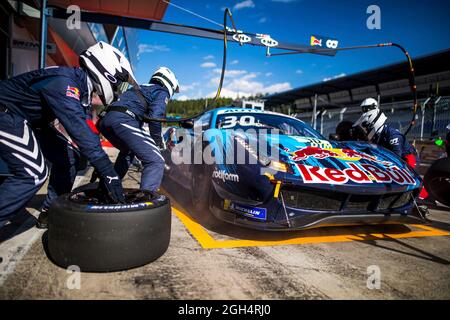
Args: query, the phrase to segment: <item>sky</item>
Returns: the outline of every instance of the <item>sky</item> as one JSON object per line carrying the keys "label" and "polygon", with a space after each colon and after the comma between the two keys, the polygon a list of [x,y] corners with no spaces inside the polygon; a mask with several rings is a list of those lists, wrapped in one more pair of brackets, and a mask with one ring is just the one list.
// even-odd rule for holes
{"label": "sky", "polygon": [[[219,23],[223,21],[224,8],[230,8],[237,28],[245,32],[269,34],[275,40],[292,43],[309,45],[311,35],[327,36],[339,40],[340,47],[388,42],[396,42],[404,46],[413,58],[450,48],[450,1],[424,0],[341,0],[337,1],[313,0],[237,0],[233,1],[213,0],[171,0],[175,4]],[[307,54],[266,57],[265,48],[247,45],[229,44],[227,55],[227,71],[221,97],[236,98],[260,93],[271,94],[371,69],[404,60],[404,55],[397,48],[381,48],[339,52],[335,57]],[[139,82],[145,83],[159,66],[167,66],[175,72],[180,83],[180,93],[173,97],[179,100],[214,97],[217,89],[222,62],[223,42],[214,40],[141,30],[137,30],[135,49],[138,61],[134,69]],[[217,29],[220,27],[169,5],[162,21]],[[370,30],[366,23],[370,15],[366,12],[370,5],[378,5],[381,13],[381,29]]]}

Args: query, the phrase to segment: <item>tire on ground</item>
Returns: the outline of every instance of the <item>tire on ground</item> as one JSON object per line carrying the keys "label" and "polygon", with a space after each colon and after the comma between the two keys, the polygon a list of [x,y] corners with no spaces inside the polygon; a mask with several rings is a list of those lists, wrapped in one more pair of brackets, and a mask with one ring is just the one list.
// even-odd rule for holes
{"label": "tire on ground", "polygon": [[96,186],[89,185],[76,191],[60,197],[52,205],[49,211],[48,241],[47,245],[49,258],[58,265],[65,268],[72,265],[78,266],[83,272],[107,272],[124,270],[145,265],[157,259],[165,253],[169,245],[171,226],[171,208],[169,199],[164,196],[131,189],[125,189],[127,204],[118,206],[100,204],[96,195]]}
{"label": "tire on ground", "polygon": [[440,159],[433,163],[425,175],[424,180],[425,187],[428,192],[438,201],[445,205],[450,206],[450,158],[446,158]]}

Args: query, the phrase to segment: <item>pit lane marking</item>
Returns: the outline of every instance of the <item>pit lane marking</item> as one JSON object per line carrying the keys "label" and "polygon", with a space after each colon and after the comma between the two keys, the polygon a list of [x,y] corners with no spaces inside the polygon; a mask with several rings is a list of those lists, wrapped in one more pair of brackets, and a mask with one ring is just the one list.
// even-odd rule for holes
{"label": "pit lane marking", "polygon": [[391,234],[387,233],[362,233],[341,235],[323,236],[309,236],[286,239],[266,241],[260,240],[218,240],[211,236],[205,228],[204,228],[191,217],[187,213],[183,212],[176,208],[172,207],[172,211],[180,220],[185,226],[189,232],[197,241],[203,249],[214,249],[229,248],[248,247],[267,246],[294,245],[341,242],[363,241],[389,239],[420,238],[424,237],[441,236],[450,236],[450,232],[443,231],[429,226],[414,224],[407,225],[422,230],[412,230],[409,232],[400,234],[396,233]]}

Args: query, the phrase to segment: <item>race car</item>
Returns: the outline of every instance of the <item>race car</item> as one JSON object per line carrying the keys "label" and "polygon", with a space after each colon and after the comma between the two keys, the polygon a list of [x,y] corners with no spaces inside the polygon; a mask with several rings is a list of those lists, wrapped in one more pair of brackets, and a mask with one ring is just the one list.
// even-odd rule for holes
{"label": "race car", "polygon": [[341,142],[329,140],[301,120],[279,113],[230,106],[210,110],[197,118],[189,125],[168,128],[164,134],[166,169],[165,177],[189,189],[194,208],[204,214],[212,214],[221,220],[246,227],[263,230],[294,230],[325,226],[360,224],[421,223],[421,218],[412,214],[414,203],[422,184],[419,175],[395,154],[381,147],[365,142]]}

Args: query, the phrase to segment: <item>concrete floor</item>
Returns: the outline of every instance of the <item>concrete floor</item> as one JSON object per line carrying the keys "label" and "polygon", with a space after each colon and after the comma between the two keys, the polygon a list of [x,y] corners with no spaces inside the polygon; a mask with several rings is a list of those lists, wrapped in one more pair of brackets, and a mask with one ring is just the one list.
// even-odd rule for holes
{"label": "concrete floor", "polygon": [[[34,219],[28,214],[37,214],[34,209],[42,198],[38,196],[21,218],[0,232],[0,257],[4,258],[0,265],[0,299],[450,299],[450,237],[438,232],[439,236],[407,237],[414,227],[404,226],[351,227],[325,228],[292,233],[265,234],[219,223],[213,225],[192,223],[221,243],[237,243],[228,247],[212,249],[206,249],[198,242],[198,237],[178,215],[173,215],[171,243],[167,252],[158,260],[146,266],[127,271],[103,274],[81,273],[80,289],[70,289],[71,274],[50,262],[44,252],[41,239],[43,232],[33,227]],[[434,221],[430,226],[450,232],[450,210],[431,210],[430,219]],[[370,265],[380,270],[380,289],[369,289],[367,284]],[[172,198],[175,208],[196,218],[186,201]],[[297,238],[316,239],[309,243],[304,241],[297,244],[283,244],[285,239]],[[132,173],[125,180],[125,186],[136,186],[137,173]],[[359,236],[350,241],[339,241],[344,235]],[[335,241],[321,242],[325,238]],[[239,239],[250,241],[242,244]],[[170,185],[166,189],[170,197]],[[83,185],[85,177],[78,182]]]}

